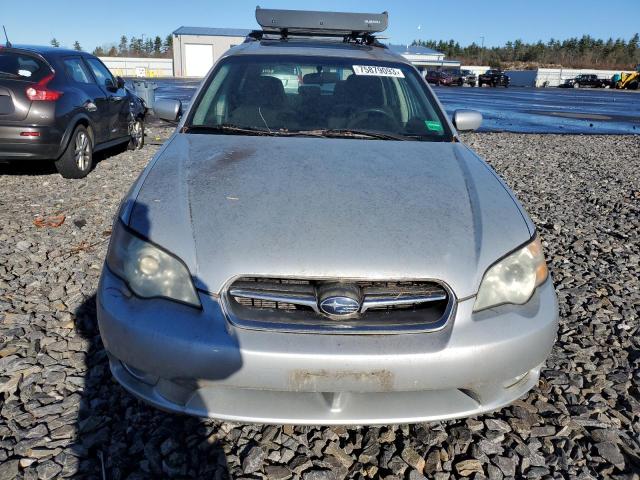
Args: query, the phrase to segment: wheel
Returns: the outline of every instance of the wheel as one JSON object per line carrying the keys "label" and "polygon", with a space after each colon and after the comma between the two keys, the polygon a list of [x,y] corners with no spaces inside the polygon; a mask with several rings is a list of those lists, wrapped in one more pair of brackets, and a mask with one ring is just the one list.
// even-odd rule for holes
{"label": "wheel", "polygon": [[461,79],[460,81],[459,79],[458,86],[462,87],[464,85],[464,81]]}
{"label": "wheel", "polygon": [[578,83],[574,83],[573,88],[580,88],[580,85]]}
{"label": "wheel", "polygon": [[144,121],[140,118],[131,121],[129,125],[129,131],[131,138],[127,147],[131,150],[139,150],[143,148],[144,144]]}
{"label": "wheel", "polygon": [[630,83],[627,88],[631,90],[636,90],[639,88],[640,84],[640,82],[636,80]]}
{"label": "wheel", "polygon": [[91,171],[93,164],[93,147],[91,138],[86,128],[82,125],[78,125],[75,129],[70,139],[66,148],[61,156],[55,163],[56,168],[62,177],[75,179],[84,177]]}

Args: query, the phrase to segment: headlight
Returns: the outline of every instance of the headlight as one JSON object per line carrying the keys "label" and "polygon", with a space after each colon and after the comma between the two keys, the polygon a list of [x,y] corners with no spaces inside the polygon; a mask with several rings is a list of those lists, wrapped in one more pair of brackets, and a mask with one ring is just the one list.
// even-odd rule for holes
{"label": "headlight", "polygon": [[118,222],[114,229],[110,244],[106,262],[111,271],[122,279],[137,296],[145,298],[161,297],[185,303],[200,309],[201,305],[187,267],[176,257],[140,238],[131,232]]}
{"label": "headlight", "polygon": [[548,271],[545,261],[540,241],[537,237],[527,245],[512,253],[489,268],[486,272],[481,283],[474,306],[474,312],[506,303],[515,304],[524,304],[530,299],[536,288],[547,279]]}

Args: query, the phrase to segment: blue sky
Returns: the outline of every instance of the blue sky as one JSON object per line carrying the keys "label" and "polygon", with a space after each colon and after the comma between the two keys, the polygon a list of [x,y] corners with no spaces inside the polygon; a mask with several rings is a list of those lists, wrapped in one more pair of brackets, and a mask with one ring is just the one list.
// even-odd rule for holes
{"label": "blue sky", "polygon": [[85,50],[92,50],[95,46],[117,41],[122,34],[133,36],[166,35],[181,25],[194,26],[256,28],[254,13],[256,3],[266,8],[296,8],[343,11],[361,11],[380,12],[388,9],[390,16],[390,27],[385,34],[392,43],[408,43],[417,38],[428,39],[456,39],[463,45],[476,41],[479,45],[481,36],[485,36],[485,45],[499,45],[518,38],[528,41],[559,39],[586,34],[601,38],[616,37],[629,38],[640,29],[640,0],[619,0],[615,2],[587,0],[538,0],[534,1],[510,0],[407,0],[371,0],[367,1],[337,0],[233,0],[229,1],[205,0],[89,0],[80,1],[58,0],[0,0],[0,24],[5,24],[11,40],[15,43],[48,44],[54,36],[64,45],[71,46],[77,39]]}

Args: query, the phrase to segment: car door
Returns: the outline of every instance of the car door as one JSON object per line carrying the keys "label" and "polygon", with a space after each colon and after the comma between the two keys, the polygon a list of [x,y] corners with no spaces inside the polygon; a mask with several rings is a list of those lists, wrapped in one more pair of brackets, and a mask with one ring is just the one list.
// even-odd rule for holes
{"label": "car door", "polygon": [[94,57],[85,57],[85,61],[93,73],[99,85],[106,95],[108,99],[109,107],[109,125],[110,139],[113,140],[128,136],[128,110],[127,95],[124,88],[118,88],[117,81],[105,65],[98,59]]}
{"label": "car door", "polygon": [[62,63],[64,67],[67,78],[76,90],[78,94],[78,105],[75,106],[77,111],[83,111],[90,118],[96,145],[110,140],[109,126],[110,120],[110,105],[106,94],[99,86],[80,56],[70,56],[62,58]]}

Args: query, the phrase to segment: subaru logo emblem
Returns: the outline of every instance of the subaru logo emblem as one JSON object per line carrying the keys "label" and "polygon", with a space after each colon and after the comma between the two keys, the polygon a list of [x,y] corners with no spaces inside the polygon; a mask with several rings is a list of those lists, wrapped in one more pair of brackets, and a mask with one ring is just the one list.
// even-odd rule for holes
{"label": "subaru logo emblem", "polygon": [[350,315],[358,312],[360,308],[360,303],[355,299],[343,296],[332,296],[323,299],[319,304],[321,311],[329,315],[343,316],[344,315]]}

